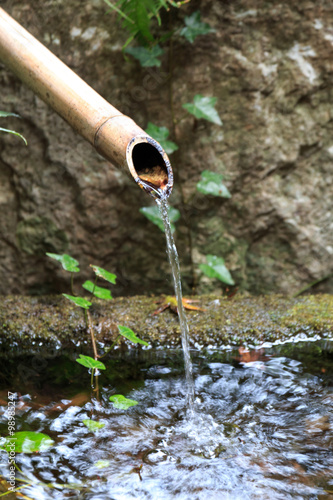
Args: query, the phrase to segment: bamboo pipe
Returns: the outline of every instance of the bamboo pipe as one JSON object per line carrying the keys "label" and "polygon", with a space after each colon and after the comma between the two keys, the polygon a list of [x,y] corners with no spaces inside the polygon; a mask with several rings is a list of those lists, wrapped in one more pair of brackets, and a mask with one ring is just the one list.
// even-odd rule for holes
{"label": "bamboo pipe", "polygon": [[173,186],[173,174],[169,159],[160,144],[148,135],[130,118],[124,115],[104,99],[2,9],[0,7],[0,60],[27,85],[45,102],[51,106],[70,126],[96,148],[99,154],[131,175],[139,186],[154,197],[169,196]]}

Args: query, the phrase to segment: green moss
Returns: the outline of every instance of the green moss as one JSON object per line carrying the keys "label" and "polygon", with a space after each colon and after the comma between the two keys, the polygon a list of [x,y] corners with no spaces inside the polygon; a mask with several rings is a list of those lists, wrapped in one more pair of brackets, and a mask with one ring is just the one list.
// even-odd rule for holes
{"label": "green moss", "polygon": [[[260,344],[265,341],[285,340],[297,334],[304,333],[308,336],[318,334],[326,338],[333,333],[333,295],[317,295],[291,299],[277,295],[255,297],[247,295],[237,294],[233,298],[211,295],[197,297],[198,303],[205,311],[188,311],[188,318],[191,346],[199,345],[205,347],[210,345],[217,347],[225,345]],[[0,298],[0,336],[2,352],[14,354],[26,350],[36,350],[48,347],[61,346],[65,349],[76,350],[78,345],[85,346],[90,353],[90,339],[85,326],[83,311],[60,296],[48,296],[40,298],[24,297],[20,296]],[[140,338],[147,341],[151,346],[180,347],[181,343],[178,316],[168,309],[157,315],[151,315],[158,307],[155,297],[137,296],[136,297],[118,298],[108,303],[96,300],[91,310],[93,323],[97,340],[109,346],[118,333],[117,325],[124,325],[134,330]],[[125,339],[122,343],[122,349],[126,350],[128,343]]]}

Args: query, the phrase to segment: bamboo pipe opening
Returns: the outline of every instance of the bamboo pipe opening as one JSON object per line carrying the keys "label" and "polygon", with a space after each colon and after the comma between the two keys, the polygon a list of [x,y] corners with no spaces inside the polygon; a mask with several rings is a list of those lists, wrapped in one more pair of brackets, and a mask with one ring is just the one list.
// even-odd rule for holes
{"label": "bamboo pipe opening", "polygon": [[155,197],[169,197],[173,186],[173,173],[168,157],[161,146],[149,136],[130,118],[124,115],[109,103],[90,87],[77,75],[12,18],[0,7],[0,59],[26,84],[42,99],[67,121],[70,126],[87,140],[104,158],[131,174],[138,185],[148,193]]}
{"label": "bamboo pipe opening", "polygon": [[138,185],[149,194],[156,198],[167,197],[170,195],[173,185],[173,174],[169,159],[160,144],[149,136],[140,135],[133,138],[128,144],[126,152],[126,160],[131,174]]}

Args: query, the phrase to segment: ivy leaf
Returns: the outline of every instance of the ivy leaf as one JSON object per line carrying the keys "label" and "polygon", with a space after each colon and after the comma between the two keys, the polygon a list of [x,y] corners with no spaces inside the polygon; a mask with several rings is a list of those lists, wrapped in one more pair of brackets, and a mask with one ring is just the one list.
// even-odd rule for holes
{"label": "ivy leaf", "polygon": [[63,293],[62,295],[66,298],[71,301],[76,305],[84,309],[86,309],[88,310],[92,304],[92,303],[85,299],[81,297],[77,297]]}
{"label": "ivy leaf", "polygon": [[108,289],[95,285],[92,281],[88,280],[81,286],[85,289],[94,295],[95,297],[106,300],[112,300],[112,297],[110,292]]}
{"label": "ivy leaf", "polygon": [[79,272],[80,270],[78,266],[79,266],[79,262],[77,260],[66,254],[61,254],[63,255],[51,253],[46,253],[47,256],[53,259],[54,259],[62,264],[63,269],[70,272]]}
{"label": "ivy leaf", "polygon": [[48,435],[41,433],[30,431],[21,431],[15,433],[11,436],[6,438],[6,440],[3,446],[5,447],[8,452],[13,450],[14,445],[15,447],[15,453],[28,453],[41,452],[45,451],[52,446],[54,442]]}
{"label": "ivy leaf", "polygon": [[206,255],[207,264],[200,264],[199,266],[202,271],[207,277],[212,278],[216,278],[225,283],[229,285],[233,285],[235,284],[230,274],[230,273],[226,267],[222,258],[212,255]]}
{"label": "ivy leaf", "polygon": [[89,431],[94,432],[101,428],[105,427],[105,424],[101,422],[96,421],[89,419],[84,419],[83,422],[89,430]]}
{"label": "ivy leaf", "polygon": [[209,121],[218,125],[222,126],[222,122],[217,112],[214,107],[216,103],[217,99],[216,97],[207,97],[197,94],[194,98],[193,103],[187,103],[182,105],[182,107],[192,114],[198,119],[205,119]]}
{"label": "ivy leaf", "polygon": [[[156,205],[151,207],[144,207],[140,208],[140,212],[149,220],[159,227],[160,230],[164,232],[164,227],[163,220],[158,207]],[[172,234],[176,230],[174,223],[180,218],[180,214],[179,210],[169,206],[168,212],[171,228]]]}
{"label": "ivy leaf", "polygon": [[129,407],[137,405],[138,403],[137,401],[130,399],[127,398],[122,395],[113,395],[109,397],[109,399],[113,404],[115,408],[120,409],[128,409]]}
{"label": "ivy leaf", "polygon": [[137,343],[148,346],[149,344],[146,342],[138,338],[134,332],[129,328],[124,326],[118,325],[118,329],[121,335],[123,336],[129,340],[134,343]]}
{"label": "ivy leaf", "polygon": [[197,184],[197,190],[202,193],[225,198],[231,198],[231,195],[229,191],[226,186],[222,183],[223,177],[222,175],[211,171],[206,170],[201,173],[201,180]]}
{"label": "ivy leaf", "polygon": [[76,363],[77,362],[87,368],[93,369],[104,370],[106,369],[105,365],[101,362],[89,356],[86,356],[80,353],[80,357],[76,359]]}
{"label": "ivy leaf", "polygon": [[154,45],[151,49],[140,46],[136,47],[126,47],[125,52],[131,55],[139,61],[142,67],[161,67],[161,61],[157,58],[165,52],[159,45]]}
{"label": "ivy leaf", "polygon": [[178,150],[178,146],[174,142],[167,140],[167,139],[169,135],[169,130],[165,127],[159,127],[150,122],[148,122],[147,129],[145,130],[147,134],[154,138],[156,141],[160,143],[162,147],[168,155],[172,154],[174,151]]}
{"label": "ivy leaf", "polygon": [[116,282],[116,275],[109,272],[102,268],[95,265],[91,265],[96,275],[113,284],[117,283]]}
{"label": "ivy leaf", "polygon": [[180,35],[184,37],[191,43],[193,43],[195,39],[198,35],[202,35],[210,33],[217,31],[212,28],[209,24],[201,21],[201,16],[200,11],[196,11],[190,16],[185,17],[185,27],[181,30]]}
{"label": "ivy leaf", "polygon": [[13,130],[7,129],[0,127],[0,131],[7,133],[9,133],[19,137],[23,140],[26,146],[28,145],[27,141],[24,136],[23,136],[19,133]]}

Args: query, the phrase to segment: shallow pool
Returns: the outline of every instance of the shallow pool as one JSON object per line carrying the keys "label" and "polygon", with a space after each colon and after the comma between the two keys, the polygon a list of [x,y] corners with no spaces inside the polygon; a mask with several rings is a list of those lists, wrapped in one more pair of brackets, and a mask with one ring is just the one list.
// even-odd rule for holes
{"label": "shallow pool", "polygon": [[[185,406],[185,394],[181,353],[174,351],[143,352],[127,359],[119,358],[106,361],[107,371],[100,377],[98,394],[91,395],[89,387],[90,376],[85,369],[66,356],[48,361],[30,377],[15,373],[14,368],[22,365],[31,368],[31,360],[15,360],[2,375],[0,431],[2,436],[7,435],[7,391],[16,392],[16,430],[29,430],[47,433],[55,442],[46,452],[17,455],[17,462],[24,475],[17,473],[17,485],[21,486],[20,478],[31,482],[21,492],[30,499],[59,499],[70,498],[110,500],[150,499],[155,500],[174,499],[328,499],[333,493],[333,351],[332,341],[291,344],[266,349],[193,352],[196,398],[194,412],[189,412]],[[115,409],[108,398],[116,392],[137,400],[139,404],[125,411]],[[92,433],[82,422],[86,419],[94,419],[106,425]],[[2,476],[8,477],[6,454],[3,450],[0,454]]]}

